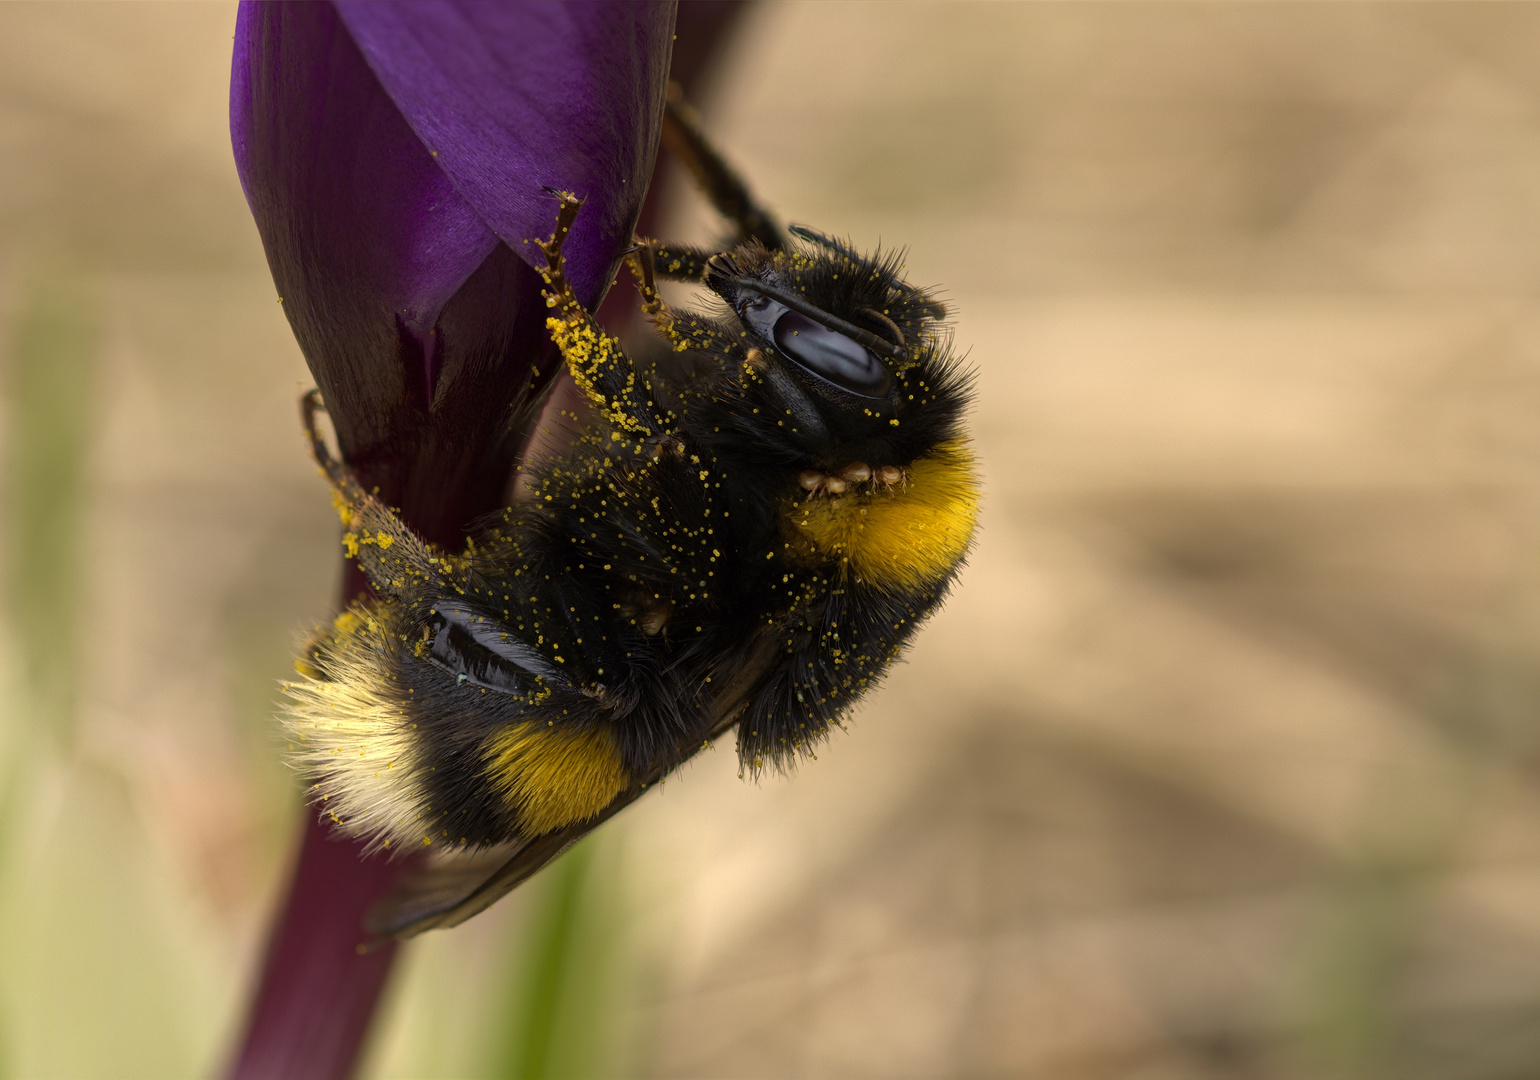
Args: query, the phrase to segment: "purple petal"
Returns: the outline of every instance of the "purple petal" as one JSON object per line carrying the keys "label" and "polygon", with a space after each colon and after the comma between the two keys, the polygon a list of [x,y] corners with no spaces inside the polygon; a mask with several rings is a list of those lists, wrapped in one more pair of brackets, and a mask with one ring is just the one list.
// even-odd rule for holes
{"label": "purple petal", "polygon": [[383,91],[330,4],[247,3],[238,12],[231,92],[232,137],[238,171],[296,337],[315,370],[332,408],[377,418],[405,394],[407,373],[398,362],[402,330],[423,345],[447,302],[499,243],[495,234],[457,193]]}
{"label": "purple petal", "polygon": [[616,254],[628,244],[654,156],[668,61],[673,4],[484,5],[446,1],[348,6],[345,18],[326,3],[244,3],[238,16],[231,94],[232,135],[237,166],[291,324],[331,411],[344,455],[367,481],[404,509],[422,497],[414,525],[447,543],[472,516],[494,506],[512,462],[508,415],[538,397],[556,366],[541,362],[545,313],[528,238],[550,235],[555,205],[543,186],[579,191],[590,198],[568,249],[574,284],[588,305],[603,295]]}
{"label": "purple petal", "polygon": [[673,3],[503,3],[492,0],[445,0],[433,3],[378,3],[373,0],[339,0],[337,8],[381,83],[462,196],[497,235],[534,266],[541,256],[526,240],[550,235],[553,203],[544,186],[592,197],[567,244],[568,271],[580,300],[591,309],[607,286],[618,251],[627,245],[646,190],[659,133],[675,12]]}

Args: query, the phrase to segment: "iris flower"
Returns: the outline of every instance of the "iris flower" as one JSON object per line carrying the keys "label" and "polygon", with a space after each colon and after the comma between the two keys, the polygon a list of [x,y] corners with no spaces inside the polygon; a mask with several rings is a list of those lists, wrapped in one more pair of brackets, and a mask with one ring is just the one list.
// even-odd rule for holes
{"label": "iris flower", "polygon": [[[546,311],[531,240],[551,234],[557,205],[546,189],[574,191],[588,201],[565,250],[568,276],[585,307],[597,306],[633,233],[656,155],[675,18],[674,3],[512,4],[460,1],[247,3],[238,11],[231,88],[231,127],[236,163],[286,315],[328,407],[341,452],[359,478],[432,542],[458,551],[467,524],[504,504],[523,434],[560,366],[544,330]],[[360,953],[362,915],[411,862],[364,857],[360,844],[331,832],[311,815],[289,894],[273,931],[247,1031],[230,1075],[242,1077],[341,1077],[350,1073],[395,947]],[[368,589],[355,569],[344,583],[344,601]]]}

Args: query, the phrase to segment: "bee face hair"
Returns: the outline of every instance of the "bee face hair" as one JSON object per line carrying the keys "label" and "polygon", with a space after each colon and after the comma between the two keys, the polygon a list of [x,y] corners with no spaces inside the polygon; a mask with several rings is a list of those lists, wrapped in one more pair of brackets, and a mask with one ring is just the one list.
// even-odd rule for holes
{"label": "bee face hair", "polygon": [[[980,490],[964,422],[969,380],[952,356],[941,304],[904,281],[898,256],[866,256],[815,231],[750,236],[724,253],[640,241],[629,257],[645,310],[666,346],[652,363],[635,362],[597,326],[568,288],[560,249],[582,202],[559,193],[556,231],[543,247],[552,337],[593,410],[565,453],[526,464],[529,495],[477,531],[463,553],[433,549],[331,457],[314,433],[315,396],[306,405],[315,451],[334,484],[348,551],[360,561],[379,598],[348,609],[304,651],[285,717],[316,799],[341,826],[387,848],[513,846],[516,856],[471,898],[380,918],[381,933],[406,933],[463,919],[734,725],[745,772],[790,765],[839,725],[943,600],[973,540]],[[656,294],[656,276],[698,282],[722,301],[715,315],[669,308]]]}
{"label": "bee face hair", "polygon": [[833,251],[809,245],[775,252],[752,246],[707,260],[701,281],[722,299],[730,314],[726,319],[694,322],[698,335],[706,323],[713,341],[732,343],[724,352],[738,364],[728,364],[710,394],[699,397],[691,420],[698,438],[727,459],[804,466],[811,461],[833,469],[853,460],[907,466],[932,446],[959,434],[968,395],[967,377],[949,355],[949,341],[934,301],[901,281],[899,256],[864,258],[843,245]]}

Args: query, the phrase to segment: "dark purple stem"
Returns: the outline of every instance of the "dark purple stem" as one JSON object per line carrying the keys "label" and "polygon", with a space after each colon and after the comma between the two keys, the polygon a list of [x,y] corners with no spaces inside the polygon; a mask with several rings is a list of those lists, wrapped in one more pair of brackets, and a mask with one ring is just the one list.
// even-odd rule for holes
{"label": "dark purple stem", "polygon": [[[360,927],[364,913],[409,863],[365,856],[360,842],[332,833],[308,814],[300,852],[285,906],[268,949],[261,982],[245,1040],[228,1075],[234,1080],[327,1080],[350,1077],[398,947],[394,942],[366,954],[357,952],[363,937]],[[304,993],[287,992],[294,985],[304,985]],[[315,1002],[328,1002],[326,1009],[315,1009]]]}

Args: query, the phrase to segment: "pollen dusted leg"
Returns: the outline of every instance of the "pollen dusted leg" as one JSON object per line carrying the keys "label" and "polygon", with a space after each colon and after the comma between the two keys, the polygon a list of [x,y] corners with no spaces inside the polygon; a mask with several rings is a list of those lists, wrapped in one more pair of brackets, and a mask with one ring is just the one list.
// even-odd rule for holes
{"label": "pollen dusted leg", "polygon": [[[642,301],[642,310],[654,327],[680,352],[689,349],[734,356],[740,351],[740,345],[715,333],[708,323],[689,313],[678,312],[666,305],[656,291],[656,277],[668,280],[699,280],[706,271],[706,263],[717,254],[693,250],[684,264],[680,263],[681,255],[665,249],[656,242],[638,239],[627,260],[632,269]],[[689,273],[669,272],[668,267],[689,266]]]}
{"label": "pollen dusted leg", "polygon": [[616,428],[638,438],[648,438],[673,420],[654,405],[651,389],[636,371],[617,340],[607,335],[577,299],[566,276],[562,249],[584,201],[569,192],[554,192],[560,203],[556,227],[550,240],[537,244],[546,256],[547,266],[541,272],[548,286],[544,293],[553,313],[546,322],[577,386]]}

